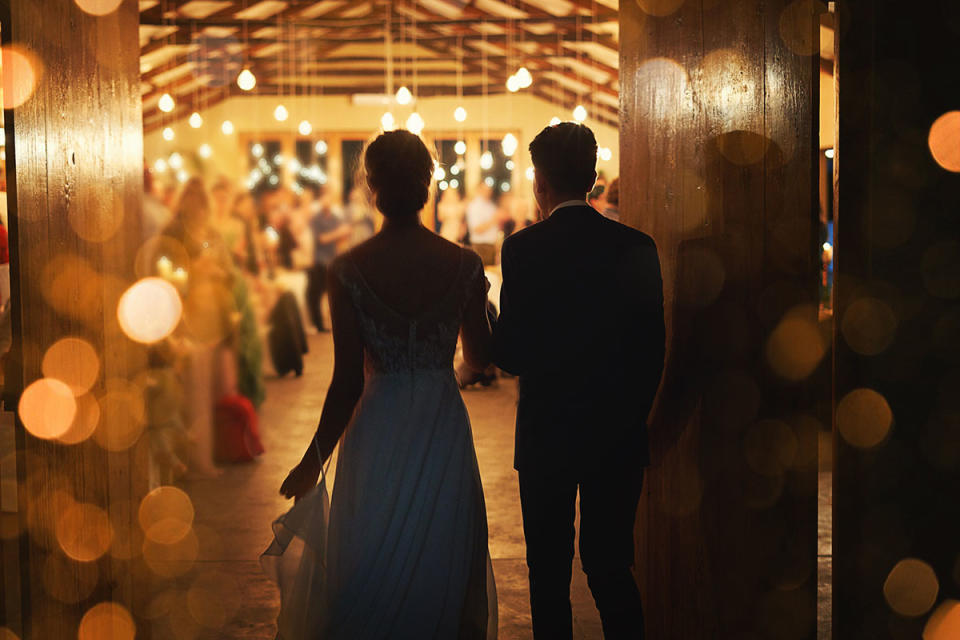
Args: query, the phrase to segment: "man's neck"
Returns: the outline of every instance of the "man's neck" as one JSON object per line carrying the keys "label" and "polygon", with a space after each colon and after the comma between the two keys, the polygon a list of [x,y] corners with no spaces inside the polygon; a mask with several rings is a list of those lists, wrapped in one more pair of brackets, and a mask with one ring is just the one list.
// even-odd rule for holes
{"label": "man's neck", "polygon": [[586,201],[586,194],[554,194],[544,204],[545,211],[543,213],[548,216],[559,205],[568,201]]}

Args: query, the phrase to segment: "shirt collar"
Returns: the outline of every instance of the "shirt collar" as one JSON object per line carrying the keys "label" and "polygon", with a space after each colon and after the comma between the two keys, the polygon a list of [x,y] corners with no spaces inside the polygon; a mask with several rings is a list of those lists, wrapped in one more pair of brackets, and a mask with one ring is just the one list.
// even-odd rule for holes
{"label": "shirt collar", "polygon": [[553,215],[553,213],[562,208],[574,206],[584,206],[588,207],[590,206],[588,202],[584,200],[573,199],[562,202],[553,208],[548,215],[548,218]]}

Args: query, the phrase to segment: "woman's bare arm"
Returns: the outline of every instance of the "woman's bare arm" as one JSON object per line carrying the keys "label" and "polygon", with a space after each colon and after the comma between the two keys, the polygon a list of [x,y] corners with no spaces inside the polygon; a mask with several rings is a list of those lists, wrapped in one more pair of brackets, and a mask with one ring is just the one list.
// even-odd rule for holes
{"label": "woman's bare arm", "polygon": [[[482,275],[482,281],[474,283],[465,311],[461,332],[464,359],[467,365],[477,371],[483,371],[489,364],[491,360],[492,342],[492,331],[487,312],[487,291],[490,285]],[[479,257],[471,256],[479,262]]]}
{"label": "woman's bare arm", "polygon": [[359,327],[354,309],[347,293],[335,275],[336,269],[332,267],[328,272],[328,288],[334,344],[334,373],[326,397],[315,436],[311,441],[300,463],[291,471],[280,490],[283,496],[300,498],[315,485],[323,462],[329,457],[348,424],[363,388],[363,353]]}

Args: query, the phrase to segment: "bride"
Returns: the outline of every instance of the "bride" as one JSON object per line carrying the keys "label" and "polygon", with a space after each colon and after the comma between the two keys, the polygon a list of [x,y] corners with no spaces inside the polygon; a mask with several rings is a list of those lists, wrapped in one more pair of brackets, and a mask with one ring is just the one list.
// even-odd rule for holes
{"label": "bride", "polygon": [[[382,134],[367,147],[363,161],[367,183],[385,220],[382,231],[331,263],[328,278],[336,364],[315,437],[281,486],[281,494],[296,499],[294,507],[273,524],[275,539],[261,560],[281,588],[278,639],[487,639],[496,637],[496,595],[488,552],[485,506],[469,420],[454,376],[453,359],[459,333],[466,362],[481,371],[488,364],[491,333],[485,306],[488,285],[479,256],[437,236],[420,224],[418,213],[428,199],[434,159],[418,136],[399,130]],[[322,468],[343,435],[332,496],[328,503]]]}

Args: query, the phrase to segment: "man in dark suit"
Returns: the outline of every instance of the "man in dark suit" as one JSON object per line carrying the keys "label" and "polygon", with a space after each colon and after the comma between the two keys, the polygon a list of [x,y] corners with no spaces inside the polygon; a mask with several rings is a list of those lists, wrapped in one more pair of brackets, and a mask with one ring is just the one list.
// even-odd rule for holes
{"label": "man in dark suit", "polygon": [[572,122],[546,127],[529,145],[535,171],[534,190],[543,221],[511,235],[503,245],[501,307],[495,334],[495,364],[519,377],[515,464],[518,471],[529,576],[534,637],[539,640],[559,640],[572,638],[572,617],[569,590],[574,552],[576,499],[580,495],[580,557],[608,639],[643,638],[643,619],[639,593],[631,569],[634,559],[633,528],[648,455],[646,421],[660,381],[664,356],[663,293],[656,245],[648,235],[605,218],[584,201],[596,181],[597,143],[589,128]]}

